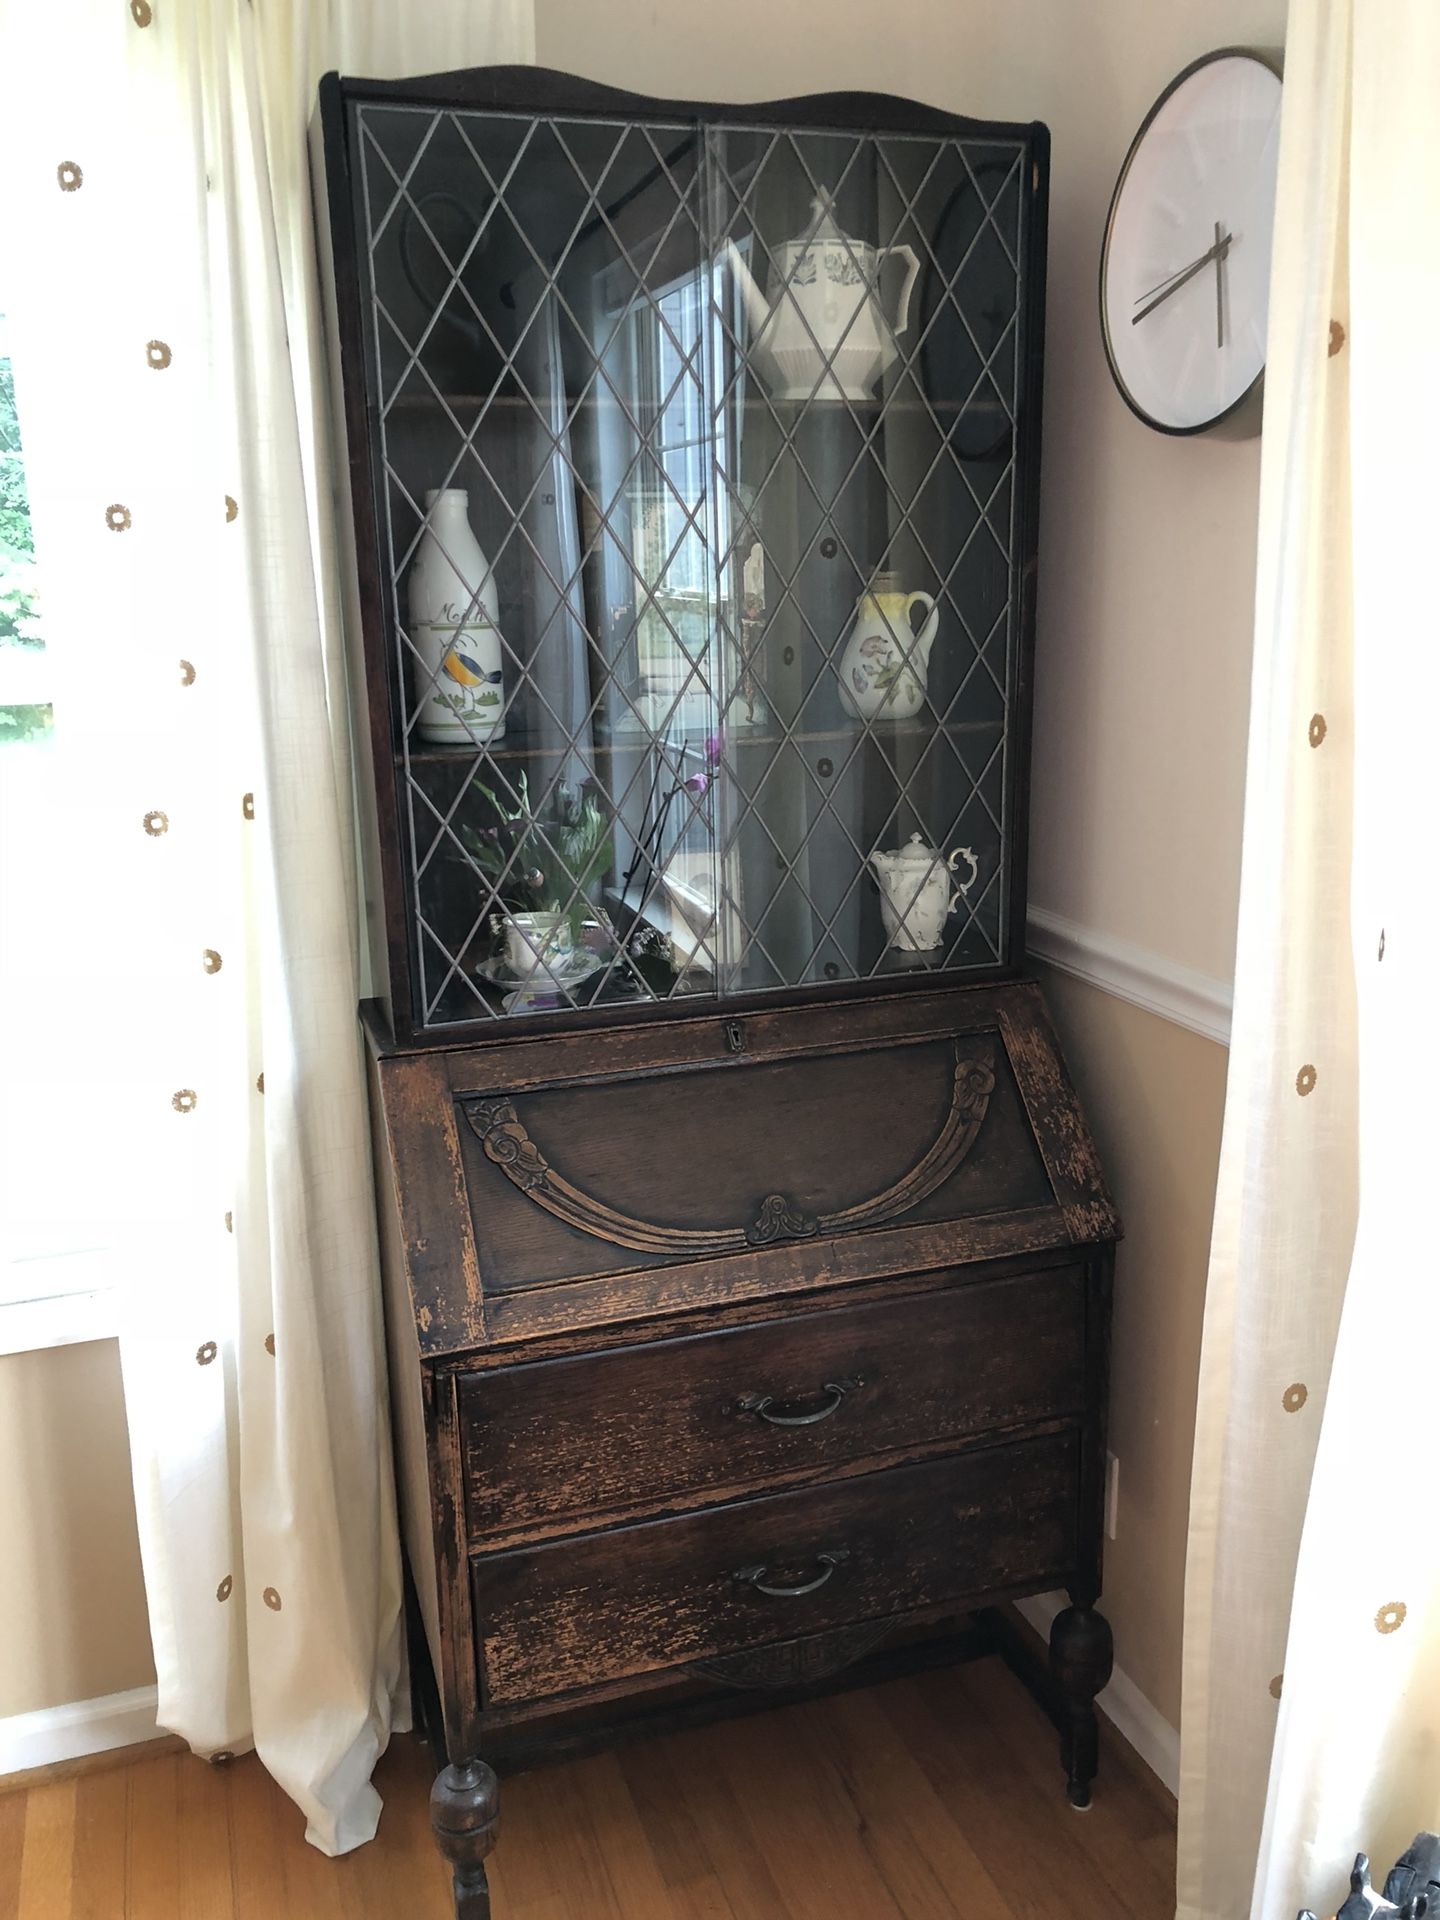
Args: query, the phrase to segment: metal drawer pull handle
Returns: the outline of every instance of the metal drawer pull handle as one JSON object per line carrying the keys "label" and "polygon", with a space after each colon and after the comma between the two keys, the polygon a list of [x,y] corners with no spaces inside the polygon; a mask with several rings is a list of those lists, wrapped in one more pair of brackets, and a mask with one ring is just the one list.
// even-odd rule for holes
{"label": "metal drawer pull handle", "polygon": [[736,1581],[750,1585],[757,1592],[766,1596],[789,1598],[807,1595],[823,1587],[833,1574],[837,1566],[849,1558],[848,1550],[837,1549],[824,1552],[816,1557],[821,1571],[812,1579],[794,1585],[768,1584],[763,1579],[769,1568],[764,1564],[739,1570],[733,1576]]}
{"label": "metal drawer pull handle", "polygon": [[847,1378],[825,1383],[821,1390],[826,1402],[818,1408],[804,1412],[772,1411],[776,1404],[773,1396],[758,1394],[743,1395],[735,1404],[738,1411],[754,1414],[769,1424],[782,1427],[798,1427],[816,1424],[832,1416],[839,1408],[847,1392],[859,1387],[864,1383],[858,1378]]}

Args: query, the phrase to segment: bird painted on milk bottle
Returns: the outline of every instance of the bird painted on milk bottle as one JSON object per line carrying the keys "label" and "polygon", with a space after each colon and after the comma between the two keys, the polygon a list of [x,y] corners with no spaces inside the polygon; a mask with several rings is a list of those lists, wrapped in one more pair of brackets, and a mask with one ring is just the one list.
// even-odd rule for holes
{"label": "bird painted on milk bottle", "polygon": [[436,489],[425,493],[426,526],[409,577],[409,638],[414,651],[415,729],[421,739],[435,743],[482,743],[502,737],[505,729],[505,694],[495,577],[470,525],[465,489]]}

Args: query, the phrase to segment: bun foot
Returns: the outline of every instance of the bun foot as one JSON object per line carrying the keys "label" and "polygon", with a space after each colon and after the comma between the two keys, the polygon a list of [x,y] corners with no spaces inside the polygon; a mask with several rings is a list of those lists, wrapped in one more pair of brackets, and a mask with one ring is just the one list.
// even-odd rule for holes
{"label": "bun foot", "polygon": [[490,1920],[491,1906],[484,1862],[497,1841],[499,1813],[499,1784],[493,1769],[477,1758],[447,1765],[437,1777],[431,1792],[431,1823],[439,1851],[451,1866],[456,1920]]}

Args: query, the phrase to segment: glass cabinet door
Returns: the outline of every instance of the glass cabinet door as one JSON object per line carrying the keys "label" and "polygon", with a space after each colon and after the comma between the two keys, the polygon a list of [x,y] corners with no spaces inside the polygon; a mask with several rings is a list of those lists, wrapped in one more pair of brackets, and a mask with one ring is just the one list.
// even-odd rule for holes
{"label": "glass cabinet door", "polygon": [[723,949],[731,991],[864,978],[905,969],[993,965],[1006,958],[1006,722],[1015,665],[1012,577],[1015,430],[1020,368],[1021,147],[938,138],[743,128],[714,128],[707,139],[721,342],[715,396],[723,626],[746,672],[726,704],[727,775],[720,855],[727,909]]}
{"label": "glass cabinet door", "polygon": [[700,993],[729,995],[1005,961],[1008,914],[1007,724],[1016,677],[1015,427],[1021,400],[1022,142],[519,114],[361,101],[353,110],[383,608],[417,1028]]}
{"label": "glass cabinet door", "polygon": [[715,666],[711,414],[706,391],[708,282],[700,219],[701,142],[695,127],[362,106],[357,117],[373,299],[371,322],[382,473],[381,536],[393,636],[396,777],[407,834],[419,1026],[713,989],[719,696]]}

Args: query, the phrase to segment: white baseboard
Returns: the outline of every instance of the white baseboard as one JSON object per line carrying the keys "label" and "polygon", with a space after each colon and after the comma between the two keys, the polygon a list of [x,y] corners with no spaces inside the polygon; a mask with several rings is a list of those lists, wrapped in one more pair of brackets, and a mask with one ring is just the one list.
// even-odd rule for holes
{"label": "white baseboard", "polygon": [[0,1777],[152,1740],[164,1732],[157,1724],[158,1691],[154,1685],[0,1719]]}
{"label": "white baseboard", "polygon": [[[1178,1797],[1180,1750],[1179,1734],[1124,1672],[1116,1668],[1108,1685],[1097,1698],[1097,1705],[1120,1734],[1147,1765],[1172,1795]],[[1045,1638],[1054,1619],[1067,1602],[1062,1594],[1047,1594],[1016,1603],[1020,1615]]]}
{"label": "white baseboard", "polygon": [[1034,956],[1074,976],[1220,1044],[1229,1046],[1232,992],[1229,984],[1157,953],[1032,904],[1027,917],[1028,947]]}

